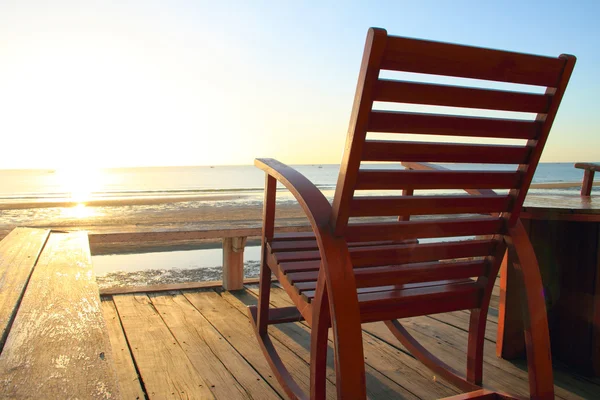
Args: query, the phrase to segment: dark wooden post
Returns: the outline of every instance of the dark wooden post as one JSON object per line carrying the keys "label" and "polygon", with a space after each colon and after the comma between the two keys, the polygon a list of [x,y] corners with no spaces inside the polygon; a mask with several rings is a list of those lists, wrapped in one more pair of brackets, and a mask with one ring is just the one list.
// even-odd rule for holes
{"label": "dark wooden post", "polygon": [[576,163],[574,168],[582,169],[586,170],[585,171],[581,189],[581,196],[590,196],[593,184],[594,175],[596,171],[600,171],[600,164],[590,163]]}

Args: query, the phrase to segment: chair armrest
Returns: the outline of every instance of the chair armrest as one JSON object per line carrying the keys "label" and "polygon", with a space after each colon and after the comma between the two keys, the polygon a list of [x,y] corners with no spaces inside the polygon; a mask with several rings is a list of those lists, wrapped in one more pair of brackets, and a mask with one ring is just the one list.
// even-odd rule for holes
{"label": "chair armrest", "polygon": [[[408,162],[402,162],[401,164],[408,169],[414,170],[435,171],[445,171],[445,170],[449,171],[450,169],[434,164],[430,163]],[[481,195],[492,196],[497,194],[493,190],[487,189],[463,189],[468,193],[474,195]]]}
{"label": "chair armrest", "polygon": [[336,349],[351,349],[351,351],[341,351],[335,359],[335,368],[338,372],[363,359],[361,322],[357,291],[353,268],[347,244],[344,238],[334,236],[329,221],[332,210],[330,203],[316,186],[300,173],[275,159],[255,159],[255,166],[263,170],[283,184],[297,199],[307,216],[315,234],[321,257],[321,264],[313,306],[313,321],[317,321],[329,312],[330,316]]}
{"label": "chair armrest", "polygon": [[255,159],[255,166],[272,176],[284,185],[294,196],[298,201],[309,220],[316,234],[321,233],[319,231],[329,226],[329,219],[331,211],[331,205],[319,189],[303,175],[294,169],[274,159]]}

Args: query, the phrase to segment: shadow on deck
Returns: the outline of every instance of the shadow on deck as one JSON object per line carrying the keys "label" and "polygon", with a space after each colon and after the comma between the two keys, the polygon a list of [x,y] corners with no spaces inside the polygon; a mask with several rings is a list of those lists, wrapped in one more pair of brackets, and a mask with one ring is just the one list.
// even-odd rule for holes
{"label": "shadow on deck", "polygon": [[[185,285],[175,290],[121,294],[113,292],[100,297],[93,273],[87,235],[83,232],[67,233],[18,227],[0,243],[0,398],[164,399],[169,398],[267,399],[285,397],[264,358],[246,313],[246,306],[257,302],[257,285],[248,284],[241,290],[228,292],[218,288],[182,290]],[[436,377],[401,346],[382,323],[363,324],[368,396],[372,399],[407,398],[435,399],[459,393],[453,386]],[[402,320],[410,333],[456,370],[465,370],[469,313],[460,311]],[[484,360],[484,387],[521,396],[528,396],[528,379],[524,362],[511,363],[495,356],[498,292],[496,287],[488,320]],[[288,323],[269,327],[274,343],[292,375],[303,389],[308,390],[310,329],[303,323]],[[554,366],[556,397],[562,399],[600,399],[600,379],[582,377],[559,365]],[[281,287],[273,286],[271,298],[274,307],[285,307],[291,304]],[[331,345],[328,375],[328,398],[335,398],[335,374],[331,363]]]}
{"label": "shadow on deck", "polygon": [[[272,398],[285,397],[266,362],[256,340],[246,313],[246,306],[257,303],[257,286],[249,285],[242,290],[233,292],[211,289],[116,295],[103,298],[102,305],[117,367],[121,392],[127,398],[143,397],[144,393],[150,398],[182,397],[199,395],[207,389],[217,398]],[[433,399],[459,393],[453,386],[436,377],[401,346],[382,323],[363,324],[368,396],[372,399],[409,398]],[[435,351],[441,359],[456,369],[465,370],[466,357],[468,313],[462,311],[425,317],[411,318],[402,320],[412,334]],[[484,385],[488,388],[522,396],[528,396],[528,383],[525,362],[510,363],[495,356],[496,310],[491,309],[486,336]],[[280,355],[301,387],[308,389],[310,331],[304,323],[287,323],[269,328]],[[600,383],[598,379],[578,376],[557,365],[555,369],[556,397],[565,399],[584,398],[591,399],[600,397]],[[271,299],[274,306],[287,306],[291,304],[282,288],[274,286]],[[330,345],[328,398],[335,398],[335,376],[331,357],[332,349]]]}

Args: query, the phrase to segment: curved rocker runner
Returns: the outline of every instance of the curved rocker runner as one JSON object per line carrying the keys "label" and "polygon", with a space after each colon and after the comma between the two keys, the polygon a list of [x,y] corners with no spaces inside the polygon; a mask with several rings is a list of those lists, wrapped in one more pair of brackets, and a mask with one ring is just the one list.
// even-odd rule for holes
{"label": "curved rocker runner", "polygon": [[[325,399],[328,334],[332,328],[337,395],[341,399],[361,399],[367,396],[361,324],[383,320],[400,343],[434,372],[467,393],[453,398],[511,398],[482,389],[484,334],[491,294],[503,257],[508,249],[514,257],[514,267],[522,282],[522,299],[531,399],[554,399],[551,356],[543,288],[535,255],[519,218],[520,211],[575,63],[574,56],[548,57],[390,36],[385,30],[372,28],[368,34],[343,159],[332,205],[311,181],[290,167],[271,159],[257,159],[254,164],[266,172],[259,302],[249,310],[257,338],[276,377],[290,398]],[[411,336],[398,319],[459,310],[470,310],[466,376],[448,366]],[[269,337],[267,325],[304,320],[311,326],[310,372],[310,393],[305,393],[288,372]],[[311,224],[312,233],[274,233],[276,182],[283,184],[295,196]],[[545,93],[501,90],[434,83],[384,79],[381,70],[437,76],[445,76],[546,87]],[[434,106],[456,107],[536,114],[533,120],[431,113]],[[293,301],[296,307],[270,309],[269,304],[272,273]],[[378,110],[382,103],[417,104],[421,112]],[[431,163],[452,163],[449,169]]]}

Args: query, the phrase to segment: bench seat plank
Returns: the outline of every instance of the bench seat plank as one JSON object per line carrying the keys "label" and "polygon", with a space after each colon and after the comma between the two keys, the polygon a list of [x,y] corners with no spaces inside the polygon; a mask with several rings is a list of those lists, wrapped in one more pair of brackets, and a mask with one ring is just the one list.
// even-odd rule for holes
{"label": "bench seat plank", "polygon": [[52,233],[36,264],[20,306],[0,357],[0,391],[9,398],[42,398],[46,399],[61,398],[112,399],[119,398],[109,341],[101,309],[98,289],[93,273],[87,233],[77,232],[73,233]]}
{"label": "bench seat plank", "polygon": [[34,266],[45,243],[49,234],[49,230],[26,228],[14,228],[0,243],[0,349],[2,348],[15,315]]}

